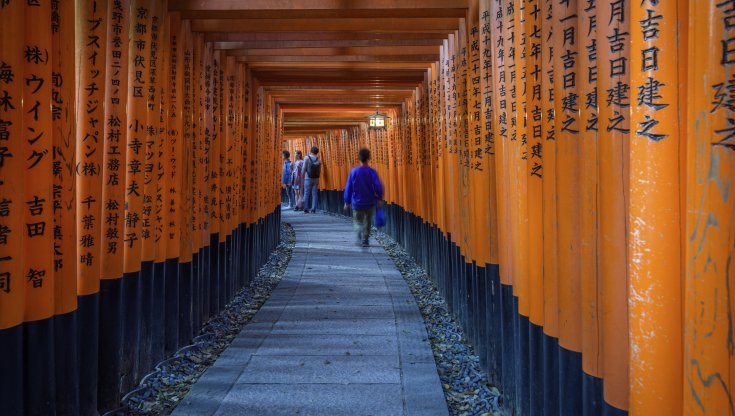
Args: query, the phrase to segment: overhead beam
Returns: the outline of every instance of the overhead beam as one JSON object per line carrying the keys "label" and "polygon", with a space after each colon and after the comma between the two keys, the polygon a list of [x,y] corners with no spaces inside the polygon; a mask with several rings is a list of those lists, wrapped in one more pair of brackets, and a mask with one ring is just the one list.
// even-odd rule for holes
{"label": "overhead beam", "polygon": [[311,63],[307,62],[296,64],[292,64],[285,66],[279,63],[255,63],[248,66],[253,69],[257,69],[259,72],[270,71],[297,70],[307,69],[321,69],[315,73],[321,73],[326,70],[359,71],[357,70],[384,71],[390,70],[396,73],[414,73],[418,70],[423,71],[432,67],[434,63],[416,62],[388,63],[360,62],[315,62]]}
{"label": "overhead beam", "polygon": [[296,18],[307,19],[325,17],[379,17],[383,16],[404,18],[419,17],[464,17],[469,4],[468,0],[297,0],[210,0],[206,1],[198,0],[180,0],[169,2],[169,10],[181,12],[184,18]]}
{"label": "overhead beam", "polygon": [[289,113],[293,112],[298,114],[307,113],[332,112],[336,111],[350,113],[358,112],[363,113],[367,112],[372,113],[375,111],[375,107],[369,106],[329,106],[316,104],[300,106],[292,105],[281,105],[280,109],[284,113]]}
{"label": "overhead beam", "polygon": [[308,41],[298,40],[278,41],[280,40],[258,41],[224,42],[213,42],[214,49],[227,50],[247,49],[251,50],[262,49],[295,48],[343,48],[366,47],[411,46],[438,46],[442,45],[442,39],[351,39],[349,40],[322,40]]}
{"label": "overhead beam", "polygon": [[275,32],[298,31],[344,31],[425,32],[450,33],[459,28],[459,18],[420,18],[414,19],[392,18],[346,18],[344,19],[197,19],[191,21],[191,30],[197,32]]}
{"label": "overhead beam", "polygon": [[243,0],[179,0],[169,3],[169,10],[174,11],[236,10],[326,10],[395,9],[414,9],[418,8],[433,9],[462,8],[468,9],[470,0]]}
{"label": "overhead beam", "polygon": [[347,31],[297,31],[275,32],[255,32],[251,33],[245,32],[233,33],[221,32],[209,32],[205,34],[205,41],[210,42],[237,42],[260,41],[317,41],[340,40],[415,40],[432,39],[441,41],[446,38],[446,34],[442,33],[416,32],[362,32],[349,30]]}
{"label": "overhead beam", "polygon": [[418,55],[438,55],[439,51],[438,46],[371,46],[367,47],[350,47],[328,48],[288,48],[266,49],[236,49],[228,50],[227,54],[231,56],[325,56],[358,55],[384,56],[391,55],[407,56]]}
{"label": "overhead beam", "polygon": [[312,97],[308,99],[304,99],[303,97],[280,97],[275,101],[279,104],[309,105],[316,103],[327,105],[372,105],[376,108],[382,108],[392,106],[397,106],[402,105],[405,101],[405,99],[374,99],[367,97]]}
{"label": "overhead beam", "polygon": [[284,19],[308,19],[331,18],[380,18],[384,17],[395,18],[426,18],[449,17],[461,18],[466,16],[466,9],[456,8],[435,9],[415,8],[413,9],[402,9],[338,10],[300,10],[292,9],[270,10],[205,10],[195,11],[187,10],[181,12],[182,17],[186,19]]}
{"label": "overhead beam", "polygon": [[321,56],[300,56],[296,55],[288,56],[284,55],[276,56],[238,56],[237,61],[246,63],[253,62],[434,62],[439,60],[439,53],[435,54],[413,55],[343,55]]}

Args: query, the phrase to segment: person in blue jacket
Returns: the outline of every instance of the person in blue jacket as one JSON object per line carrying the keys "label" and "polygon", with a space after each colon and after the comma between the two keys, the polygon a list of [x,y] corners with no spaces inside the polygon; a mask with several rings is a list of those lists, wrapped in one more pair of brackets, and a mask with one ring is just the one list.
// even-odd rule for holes
{"label": "person in blue jacket", "polygon": [[287,209],[295,208],[296,205],[293,187],[292,188],[293,176],[293,172],[292,163],[290,159],[290,152],[287,150],[282,151],[284,162],[282,170],[282,178],[281,182],[285,189],[287,196],[288,204]]}
{"label": "person in blue jacket", "polygon": [[344,193],[344,206],[345,210],[352,208],[354,225],[357,236],[357,242],[364,247],[368,247],[373,217],[376,207],[382,207],[383,201],[384,189],[377,172],[369,166],[370,156],[370,150],[364,148],[359,151],[358,156],[361,165],[352,169],[348,177]]}

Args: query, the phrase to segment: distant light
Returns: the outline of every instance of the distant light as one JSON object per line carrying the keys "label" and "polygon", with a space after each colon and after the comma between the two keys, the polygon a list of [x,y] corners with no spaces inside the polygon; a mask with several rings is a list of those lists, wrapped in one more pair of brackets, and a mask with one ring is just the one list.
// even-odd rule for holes
{"label": "distant light", "polygon": [[384,115],[377,112],[373,115],[369,116],[369,129],[385,129],[387,126],[387,117]]}

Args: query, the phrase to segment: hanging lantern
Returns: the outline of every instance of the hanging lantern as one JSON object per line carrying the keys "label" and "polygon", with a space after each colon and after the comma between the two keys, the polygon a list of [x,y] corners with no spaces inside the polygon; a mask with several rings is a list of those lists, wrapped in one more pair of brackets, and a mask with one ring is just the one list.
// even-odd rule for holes
{"label": "hanging lantern", "polygon": [[377,112],[369,117],[369,129],[385,129],[387,126],[387,117],[384,115]]}

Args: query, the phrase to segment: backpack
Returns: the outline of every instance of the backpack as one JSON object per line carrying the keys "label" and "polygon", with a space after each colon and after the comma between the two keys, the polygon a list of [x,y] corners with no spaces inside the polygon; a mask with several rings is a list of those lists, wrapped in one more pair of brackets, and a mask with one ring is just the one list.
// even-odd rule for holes
{"label": "backpack", "polygon": [[320,177],[321,167],[320,159],[318,158],[314,159],[310,156],[308,156],[309,162],[306,167],[306,172],[309,178],[315,179]]}

